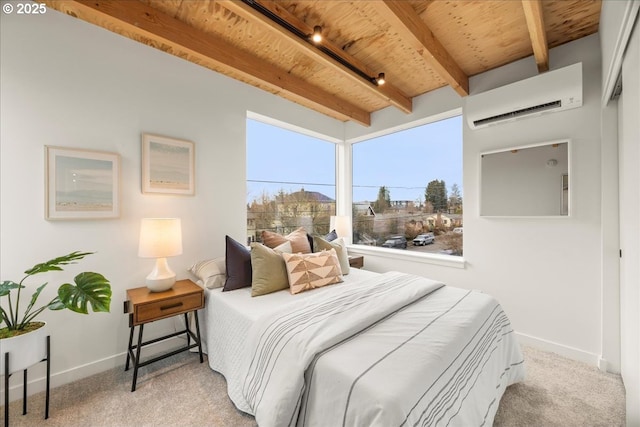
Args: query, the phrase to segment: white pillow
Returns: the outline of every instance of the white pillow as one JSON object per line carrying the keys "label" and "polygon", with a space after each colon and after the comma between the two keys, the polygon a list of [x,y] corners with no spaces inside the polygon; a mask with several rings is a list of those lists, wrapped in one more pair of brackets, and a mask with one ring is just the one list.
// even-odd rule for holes
{"label": "white pillow", "polygon": [[193,273],[206,288],[211,289],[223,287],[226,279],[225,257],[219,257],[214,259],[202,260],[192,265],[188,270]]}

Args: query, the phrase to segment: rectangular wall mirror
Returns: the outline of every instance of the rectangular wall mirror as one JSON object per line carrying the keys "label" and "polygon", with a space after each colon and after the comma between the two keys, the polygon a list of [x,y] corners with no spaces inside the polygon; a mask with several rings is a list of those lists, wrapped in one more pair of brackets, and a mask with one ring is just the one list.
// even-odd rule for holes
{"label": "rectangular wall mirror", "polygon": [[481,153],[480,216],[517,217],[556,216],[568,216],[570,212],[569,187],[570,183],[569,164],[569,140],[565,140],[534,145],[515,147],[500,151]]}

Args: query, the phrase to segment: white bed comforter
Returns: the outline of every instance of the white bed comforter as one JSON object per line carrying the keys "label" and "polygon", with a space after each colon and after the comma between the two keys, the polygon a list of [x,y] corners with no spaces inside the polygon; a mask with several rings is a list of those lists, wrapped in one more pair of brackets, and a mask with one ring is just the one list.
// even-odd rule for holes
{"label": "white bed comforter", "polygon": [[369,280],[282,307],[280,311],[260,317],[250,332],[240,370],[243,374],[242,395],[245,403],[261,427],[302,425],[335,426],[456,425],[463,426],[491,424],[505,387],[524,378],[523,360],[508,319],[496,301],[487,295],[450,287],[421,277],[391,271]]}
{"label": "white bed comforter", "polygon": [[356,335],[370,326],[439,288],[445,284],[418,277],[393,272],[375,277],[376,284],[364,283],[338,289],[334,292],[325,294],[320,298],[304,301],[300,305],[290,306],[279,312],[260,319],[250,333],[243,370],[246,374],[242,394],[253,411],[259,425],[265,427],[295,425],[299,406],[304,392],[304,372],[318,354]]}

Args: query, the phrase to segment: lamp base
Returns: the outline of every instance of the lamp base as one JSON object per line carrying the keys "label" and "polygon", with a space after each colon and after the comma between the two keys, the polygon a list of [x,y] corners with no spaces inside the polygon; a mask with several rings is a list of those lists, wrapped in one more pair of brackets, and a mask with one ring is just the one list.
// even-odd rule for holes
{"label": "lamp base", "polygon": [[169,267],[165,258],[157,258],[155,267],[146,278],[145,282],[148,289],[152,292],[162,292],[171,289],[176,280],[176,275]]}
{"label": "lamp base", "polygon": [[168,290],[172,288],[176,281],[175,276],[171,278],[159,279],[151,279],[147,278],[145,282],[148,289],[152,292],[162,292]]}

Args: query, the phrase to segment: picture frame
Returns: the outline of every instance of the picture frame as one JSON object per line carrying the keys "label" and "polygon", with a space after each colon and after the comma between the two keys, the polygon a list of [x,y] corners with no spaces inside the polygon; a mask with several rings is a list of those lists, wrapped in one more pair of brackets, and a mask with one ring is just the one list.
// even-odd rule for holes
{"label": "picture frame", "polygon": [[147,194],[151,193],[160,194],[183,195],[195,196],[195,144],[190,141],[177,139],[153,134],[142,133],[142,193]]}
{"label": "picture frame", "polygon": [[120,214],[120,157],[117,153],[53,146],[45,146],[45,219],[51,220],[102,219],[118,218]]}

